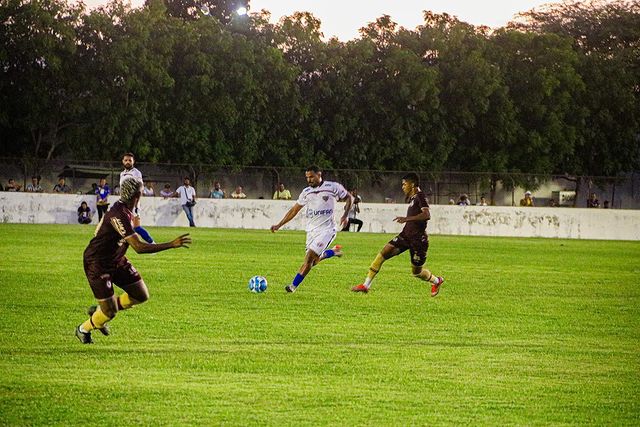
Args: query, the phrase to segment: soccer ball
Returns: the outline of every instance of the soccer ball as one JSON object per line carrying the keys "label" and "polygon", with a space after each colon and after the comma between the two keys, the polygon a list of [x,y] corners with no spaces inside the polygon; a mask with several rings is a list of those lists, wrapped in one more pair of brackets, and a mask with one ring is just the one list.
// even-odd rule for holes
{"label": "soccer ball", "polygon": [[266,291],[267,287],[267,280],[265,277],[257,275],[258,276],[253,276],[249,281],[248,287],[250,291],[254,292],[255,293],[260,293]]}

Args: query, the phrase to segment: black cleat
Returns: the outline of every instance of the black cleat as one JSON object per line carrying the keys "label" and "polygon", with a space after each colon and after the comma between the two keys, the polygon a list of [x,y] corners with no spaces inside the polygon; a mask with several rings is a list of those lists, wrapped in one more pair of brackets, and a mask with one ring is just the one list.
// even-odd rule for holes
{"label": "black cleat", "polygon": [[286,292],[291,293],[295,292],[297,287],[296,287],[292,285],[289,285],[285,287]]}
{"label": "black cleat", "polygon": [[[110,334],[110,330],[109,326],[105,324],[102,328],[94,328],[101,332],[104,336],[109,336]],[[94,314],[98,307],[95,305],[93,305],[88,308],[87,313],[90,317]]]}
{"label": "black cleat", "polygon": [[79,339],[81,343],[86,344],[93,344],[93,341],[90,332],[85,332],[87,333],[81,331],[80,328],[81,325],[78,325],[75,331],[75,336]]}

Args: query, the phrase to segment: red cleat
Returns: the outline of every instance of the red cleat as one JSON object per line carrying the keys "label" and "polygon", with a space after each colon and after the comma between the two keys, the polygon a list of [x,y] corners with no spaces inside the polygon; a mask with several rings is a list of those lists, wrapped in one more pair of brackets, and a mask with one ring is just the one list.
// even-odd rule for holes
{"label": "red cleat", "polygon": [[444,282],[444,278],[442,277],[437,277],[438,281],[437,284],[432,284],[431,291],[431,296],[434,297],[438,295],[440,287],[443,283]]}
{"label": "red cleat", "polygon": [[368,288],[363,284],[359,284],[361,285],[354,286],[351,290],[354,292],[361,292],[366,293],[368,292]]}

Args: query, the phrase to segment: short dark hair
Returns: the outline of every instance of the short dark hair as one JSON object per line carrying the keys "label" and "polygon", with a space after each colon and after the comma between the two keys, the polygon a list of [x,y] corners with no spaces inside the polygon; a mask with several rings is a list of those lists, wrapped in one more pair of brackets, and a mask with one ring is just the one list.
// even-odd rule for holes
{"label": "short dark hair", "polygon": [[304,170],[307,171],[308,171],[316,173],[321,172],[321,169],[316,165],[310,165]]}
{"label": "short dark hair", "polygon": [[419,185],[419,178],[417,174],[415,173],[408,173],[402,177],[402,180],[404,180],[412,183],[417,186]]}
{"label": "short dark hair", "polygon": [[130,152],[125,152],[127,153],[124,153],[122,157],[124,158],[125,157],[131,157],[135,159],[135,158],[134,154]]}

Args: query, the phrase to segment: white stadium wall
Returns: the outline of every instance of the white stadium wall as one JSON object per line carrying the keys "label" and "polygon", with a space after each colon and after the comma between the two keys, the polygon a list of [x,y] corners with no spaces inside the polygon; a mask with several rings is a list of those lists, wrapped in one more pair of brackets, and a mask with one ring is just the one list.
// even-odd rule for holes
{"label": "white stadium wall", "polygon": [[[542,237],[552,238],[631,240],[640,240],[640,211],[575,208],[535,208],[433,205],[431,209],[432,217],[427,230],[432,234],[490,236]],[[194,209],[195,223],[200,227],[266,229],[280,220],[294,202],[252,199],[248,200],[226,200],[199,199]],[[77,224],[77,209],[82,201],[86,201],[95,212],[95,197],[86,195],[32,194],[0,192],[0,222],[12,223]],[[149,197],[141,200],[143,226],[189,226],[178,199],[167,200],[157,197]],[[395,216],[405,216],[407,206],[403,204],[386,204],[362,203],[359,218],[365,222],[362,231],[371,232],[398,233],[402,226],[392,221]],[[305,227],[302,213],[284,228],[301,230]],[[97,223],[97,213],[93,222]],[[113,203],[117,198],[111,197]]]}

